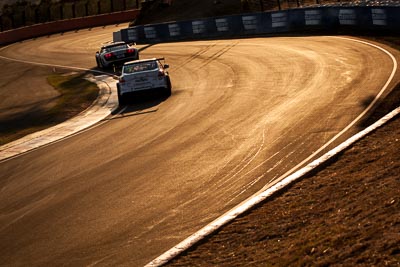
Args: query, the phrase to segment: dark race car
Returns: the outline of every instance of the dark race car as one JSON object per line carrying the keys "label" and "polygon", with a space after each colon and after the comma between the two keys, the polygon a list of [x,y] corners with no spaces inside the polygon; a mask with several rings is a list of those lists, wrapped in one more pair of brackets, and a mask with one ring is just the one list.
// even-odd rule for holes
{"label": "dark race car", "polygon": [[107,68],[112,66],[121,65],[125,62],[139,59],[139,51],[135,47],[131,46],[124,42],[113,42],[102,46],[99,51],[96,52],[96,63],[99,68]]}

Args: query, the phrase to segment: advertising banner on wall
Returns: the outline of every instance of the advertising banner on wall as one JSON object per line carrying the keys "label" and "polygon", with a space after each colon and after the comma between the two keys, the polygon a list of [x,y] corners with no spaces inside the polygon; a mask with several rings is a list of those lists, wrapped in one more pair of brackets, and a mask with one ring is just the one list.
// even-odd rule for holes
{"label": "advertising banner on wall", "polygon": [[341,25],[356,25],[357,23],[357,18],[355,9],[340,9],[339,12],[339,21]]}
{"label": "advertising banner on wall", "polygon": [[263,34],[268,34],[280,32],[286,32],[309,29],[320,29],[333,30],[338,28],[352,26],[350,30],[356,30],[356,26],[361,30],[379,30],[398,31],[400,28],[400,7],[380,7],[376,6],[372,7],[338,7],[327,7],[300,9],[294,9],[283,11],[264,12],[241,15],[235,15],[190,21],[171,22],[152,25],[138,26],[131,28],[121,30],[121,35],[116,34],[114,38],[117,40],[121,39],[131,42],[152,43],[157,42],[178,40],[194,38],[204,38],[233,37],[242,35]]}
{"label": "advertising banner on wall", "polygon": [[278,12],[280,13],[275,13],[271,14],[272,22],[272,26],[273,28],[282,27],[287,27],[288,23],[288,16],[286,12]]}
{"label": "advertising banner on wall", "polygon": [[127,31],[128,39],[130,42],[134,42],[138,40],[139,39],[138,37],[138,33],[137,29],[128,29]]}
{"label": "advertising banner on wall", "polygon": [[317,9],[313,10],[305,10],[304,19],[305,17],[305,25],[321,25],[322,23],[322,11]]}
{"label": "advertising banner on wall", "polygon": [[217,18],[219,19],[215,19],[215,21],[218,33],[219,32],[225,32],[229,31],[229,23],[227,18]]}
{"label": "advertising banner on wall", "polygon": [[153,39],[157,38],[157,34],[156,30],[154,26],[148,27],[144,27],[145,37],[148,39]]}
{"label": "advertising banner on wall", "polygon": [[181,35],[180,27],[179,24],[170,24],[168,25],[169,33],[170,37],[176,37]]}
{"label": "advertising banner on wall", "polygon": [[193,20],[192,25],[193,34],[202,34],[206,33],[206,26],[204,21],[194,21]]}
{"label": "advertising banner on wall", "polygon": [[376,25],[386,26],[387,24],[387,17],[386,10],[377,8],[372,8],[371,11],[373,24]]}
{"label": "advertising banner on wall", "polygon": [[255,16],[242,16],[242,20],[244,29],[247,31],[252,31],[257,30],[257,17]]}

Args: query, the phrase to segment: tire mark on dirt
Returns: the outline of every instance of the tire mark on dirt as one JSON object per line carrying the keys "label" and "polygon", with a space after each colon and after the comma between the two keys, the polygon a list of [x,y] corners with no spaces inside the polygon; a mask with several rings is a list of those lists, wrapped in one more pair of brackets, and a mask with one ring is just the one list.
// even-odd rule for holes
{"label": "tire mark on dirt", "polygon": [[237,43],[227,45],[225,46],[221,49],[212,55],[210,57],[200,68],[201,69],[208,65],[209,64],[223,55],[229,51],[236,46],[239,42],[235,42]]}
{"label": "tire mark on dirt", "polygon": [[194,60],[198,58],[202,55],[207,52],[211,49],[216,46],[216,43],[209,45],[199,50],[199,51],[192,55],[181,64],[176,70],[178,70],[185,66]]}

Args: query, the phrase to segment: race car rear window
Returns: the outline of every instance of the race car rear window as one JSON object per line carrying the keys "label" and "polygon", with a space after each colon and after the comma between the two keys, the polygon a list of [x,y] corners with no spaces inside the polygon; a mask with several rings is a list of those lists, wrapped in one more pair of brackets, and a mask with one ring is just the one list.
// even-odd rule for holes
{"label": "race car rear window", "polygon": [[105,48],[106,53],[107,52],[110,52],[120,50],[126,49],[127,47],[127,45],[123,44],[125,45],[119,45]]}
{"label": "race car rear window", "polygon": [[144,71],[148,71],[156,69],[158,69],[158,65],[157,62],[153,61],[148,61],[150,62],[142,62],[130,64],[123,67],[123,73],[128,73],[126,74],[140,72]]}

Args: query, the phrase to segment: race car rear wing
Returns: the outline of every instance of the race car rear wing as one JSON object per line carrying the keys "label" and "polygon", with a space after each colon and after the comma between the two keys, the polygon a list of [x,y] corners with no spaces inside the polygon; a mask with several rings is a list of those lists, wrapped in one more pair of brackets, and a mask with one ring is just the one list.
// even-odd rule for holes
{"label": "race car rear wing", "polygon": [[[166,64],[165,63],[165,58],[163,57],[161,58],[156,58],[157,61],[160,61],[161,65],[162,64],[165,69],[168,68],[170,67],[168,66],[170,65]],[[164,60],[164,63],[161,63],[162,60],[163,62]]]}

